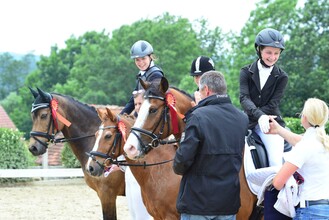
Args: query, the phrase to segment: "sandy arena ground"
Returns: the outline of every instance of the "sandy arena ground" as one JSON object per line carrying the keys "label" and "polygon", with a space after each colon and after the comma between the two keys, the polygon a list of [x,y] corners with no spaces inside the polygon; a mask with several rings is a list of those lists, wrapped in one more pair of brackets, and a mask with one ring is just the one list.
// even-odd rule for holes
{"label": "sandy arena ground", "polygon": [[[52,180],[34,181],[33,183],[23,184],[7,187],[0,186],[0,220],[83,220],[102,220],[101,205],[98,197],[95,191],[88,187],[82,178],[75,179],[62,179]],[[117,199],[117,214],[118,220],[130,220],[130,218],[127,206],[126,197],[120,196]]]}

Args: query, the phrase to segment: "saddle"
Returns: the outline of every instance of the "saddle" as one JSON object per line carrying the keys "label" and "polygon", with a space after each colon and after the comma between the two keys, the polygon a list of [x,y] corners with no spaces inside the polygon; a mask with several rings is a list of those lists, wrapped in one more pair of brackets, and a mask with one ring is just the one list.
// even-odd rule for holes
{"label": "saddle", "polygon": [[[248,133],[246,137],[246,140],[249,147],[249,149],[251,153],[252,159],[256,169],[261,168],[269,167],[268,157],[267,152],[265,146],[262,141],[260,137],[258,136],[256,132],[249,130],[248,129]],[[293,148],[292,147],[286,140],[284,143],[284,152],[287,152],[291,150]],[[288,128],[286,127],[286,129],[290,129]]]}

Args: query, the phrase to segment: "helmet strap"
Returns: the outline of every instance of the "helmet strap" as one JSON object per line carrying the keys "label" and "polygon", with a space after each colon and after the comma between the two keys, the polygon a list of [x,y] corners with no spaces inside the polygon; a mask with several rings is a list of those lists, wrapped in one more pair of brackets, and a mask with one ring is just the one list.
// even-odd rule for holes
{"label": "helmet strap", "polygon": [[260,61],[261,64],[267,68],[270,68],[272,66],[268,66],[263,60],[261,56],[261,49],[259,45],[256,49],[258,57],[259,57]]}
{"label": "helmet strap", "polygon": [[270,68],[272,66],[269,66],[263,61],[261,57],[260,58],[260,63],[267,68]]}

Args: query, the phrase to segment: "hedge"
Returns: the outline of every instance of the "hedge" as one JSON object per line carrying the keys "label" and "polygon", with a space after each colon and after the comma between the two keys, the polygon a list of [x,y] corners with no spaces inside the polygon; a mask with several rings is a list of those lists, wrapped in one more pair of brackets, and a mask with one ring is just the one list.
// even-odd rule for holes
{"label": "hedge", "polygon": [[[0,151],[1,149],[0,158],[0,169],[20,169],[27,168],[33,163],[31,154],[28,150],[26,142],[23,138],[24,134],[18,131],[7,128],[0,128]],[[0,183],[16,182],[27,179],[22,179],[0,178]]]}

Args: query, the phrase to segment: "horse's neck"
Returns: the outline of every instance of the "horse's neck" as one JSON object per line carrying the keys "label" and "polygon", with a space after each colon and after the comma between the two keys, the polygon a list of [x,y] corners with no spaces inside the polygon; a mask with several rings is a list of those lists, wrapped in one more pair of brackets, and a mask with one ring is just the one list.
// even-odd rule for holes
{"label": "horse's neck", "polygon": [[182,136],[181,135],[185,128],[185,123],[180,116],[180,115],[182,116],[186,114],[193,106],[192,105],[192,100],[188,96],[177,90],[170,87],[169,92],[173,94],[175,98],[175,107],[176,107],[179,126],[179,133],[174,135],[176,139],[178,139]]}
{"label": "horse's neck", "polygon": [[143,167],[144,161],[146,164],[153,164],[166,161],[173,159],[176,151],[175,145],[165,145],[160,147],[153,149],[145,156],[145,158],[139,161],[131,160],[127,157],[125,158],[129,164],[137,164],[142,166],[131,166],[130,168],[135,178],[139,184],[142,190],[152,190],[149,188],[155,188],[159,180],[159,175],[166,175],[167,172],[172,172],[172,163],[170,162],[158,165],[147,166]]}
{"label": "horse's neck", "polygon": [[65,111],[65,115],[67,120],[71,122],[71,124],[69,127],[65,126],[62,130],[63,136],[64,134],[65,139],[79,138],[79,139],[68,142],[73,152],[77,158],[80,162],[82,167],[84,167],[84,164],[88,161],[88,156],[84,153],[91,151],[95,142],[95,137],[94,135],[98,128],[100,124],[100,120],[98,116],[96,111],[94,112],[90,110],[87,106],[75,107],[77,106],[68,106]]}

